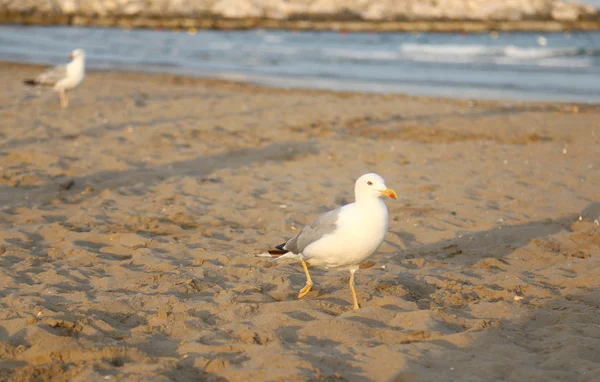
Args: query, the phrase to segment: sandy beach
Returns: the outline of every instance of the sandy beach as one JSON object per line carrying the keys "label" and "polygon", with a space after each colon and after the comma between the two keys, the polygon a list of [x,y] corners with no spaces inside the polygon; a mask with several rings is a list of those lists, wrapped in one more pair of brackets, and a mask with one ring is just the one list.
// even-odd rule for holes
{"label": "sandy beach", "polygon": [[[182,381],[199,380],[260,381],[318,380],[373,381],[600,381],[600,106],[502,101],[472,101],[323,91],[274,89],[247,84],[156,74],[91,72],[82,86],[70,93],[70,107],[62,111],[56,93],[23,87],[22,80],[38,73],[42,67],[2,63],[0,67],[0,334],[0,381]],[[302,301],[296,298],[305,281],[300,265],[277,265],[253,255],[285,241],[319,214],[352,201],[354,179],[368,171],[378,172],[399,194],[399,201],[387,200],[390,218],[386,241],[355,278],[362,309],[353,311],[347,272],[311,270],[316,286]]]}

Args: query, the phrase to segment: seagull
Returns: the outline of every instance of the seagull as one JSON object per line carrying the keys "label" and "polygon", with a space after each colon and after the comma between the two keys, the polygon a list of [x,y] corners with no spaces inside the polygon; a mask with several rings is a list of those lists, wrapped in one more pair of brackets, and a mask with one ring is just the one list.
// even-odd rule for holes
{"label": "seagull", "polygon": [[355,184],[355,202],[325,213],[305,226],[297,235],[283,244],[276,246],[277,251],[273,250],[256,256],[275,258],[276,262],[293,261],[300,260],[306,275],[306,284],[300,291],[298,297],[300,299],[307,295],[314,286],[308,269],[308,265],[330,269],[348,270],[350,274],[349,284],[355,309],[360,309],[354,287],[354,275],[363,261],[376,252],[382,243],[388,228],[388,212],[382,197],[398,198],[396,192],[386,186],[383,178],[375,173],[369,173],[359,177]]}
{"label": "seagull", "polygon": [[76,49],[68,56],[73,60],[66,65],[62,65],[51,68],[42,73],[34,79],[25,80],[24,84],[32,86],[42,85],[43,86],[53,86],[54,91],[59,92],[61,107],[64,108],[68,107],[69,102],[65,91],[76,88],[83,80],[85,76],[85,52],[81,49]]}

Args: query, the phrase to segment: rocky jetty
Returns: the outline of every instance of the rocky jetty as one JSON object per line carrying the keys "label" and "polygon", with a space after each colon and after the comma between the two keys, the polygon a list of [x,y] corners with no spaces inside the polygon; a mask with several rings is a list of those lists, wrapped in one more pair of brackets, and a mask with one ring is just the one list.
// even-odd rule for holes
{"label": "rocky jetty", "polygon": [[598,11],[592,6],[558,0],[0,0],[0,22],[16,22],[31,23],[117,25],[160,27],[240,28],[256,26],[274,27],[287,26],[303,29],[323,29],[314,26],[323,25],[351,25],[362,22],[370,25],[391,26],[414,25],[424,27],[441,23],[475,25],[501,22],[513,25],[529,25],[533,22],[541,22],[572,25],[584,23],[598,25]]}

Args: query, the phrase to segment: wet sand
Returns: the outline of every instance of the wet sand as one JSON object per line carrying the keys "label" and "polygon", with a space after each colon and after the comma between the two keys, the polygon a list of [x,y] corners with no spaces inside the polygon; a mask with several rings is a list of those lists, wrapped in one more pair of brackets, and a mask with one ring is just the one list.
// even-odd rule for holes
{"label": "wet sand", "polygon": [[[0,379],[8,381],[59,380],[89,381],[248,380],[448,381],[512,380],[543,381],[592,381],[600,379],[600,201],[600,106],[590,105],[449,100],[391,95],[272,89],[250,85],[163,75],[91,72],[82,86],[71,93],[71,107],[61,111],[56,94],[25,88],[20,81],[37,73],[41,67],[0,63],[0,262]],[[252,256],[286,240],[318,214],[353,200],[353,180],[366,171],[378,172],[401,198],[387,203],[390,214],[389,234],[379,252],[370,259],[375,265],[357,272],[357,293],[363,309],[353,312],[346,273],[312,269],[315,288],[304,300],[295,299],[305,280],[300,265],[276,265]]]}

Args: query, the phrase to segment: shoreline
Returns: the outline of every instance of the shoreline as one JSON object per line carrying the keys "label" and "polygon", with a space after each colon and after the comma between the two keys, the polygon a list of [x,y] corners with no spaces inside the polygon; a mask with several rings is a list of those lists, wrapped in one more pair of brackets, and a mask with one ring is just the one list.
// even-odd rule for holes
{"label": "shoreline", "polygon": [[590,31],[600,30],[600,15],[572,21],[561,21],[552,19],[512,20],[421,20],[373,21],[343,17],[282,19],[247,18],[231,19],[213,16],[186,17],[114,16],[15,13],[0,13],[0,25],[73,26],[108,27],[151,29],[223,30],[272,29],[279,29],[303,31],[381,32],[400,32],[485,33],[493,31],[504,32],[545,32]]}
{"label": "shoreline", "polygon": [[[406,98],[447,102],[470,103],[475,105],[524,104],[542,108],[547,107],[549,111],[564,111],[568,112],[600,109],[600,102],[563,101],[557,100],[518,99],[500,98],[477,98],[410,94],[399,92],[378,92],[351,90],[342,90],[291,86],[289,87],[272,85],[250,81],[250,80],[197,75],[181,74],[165,71],[125,69],[94,69],[87,69],[86,73],[109,74],[145,77],[161,77],[173,82],[235,87],[237,86],[241,89],[254,88],[264,91],[282,92],[317,93],[345,96],[369,96]],[[51,65],[13,61],[0,61],[0,69],[7,70],[20,68],[42,70]]]}

